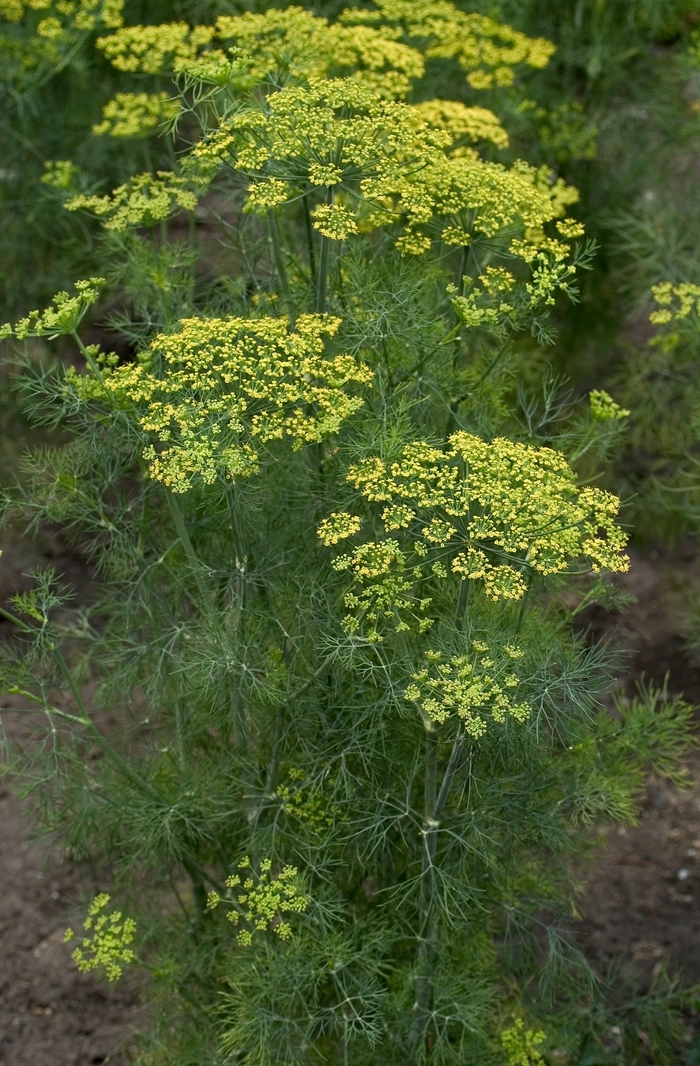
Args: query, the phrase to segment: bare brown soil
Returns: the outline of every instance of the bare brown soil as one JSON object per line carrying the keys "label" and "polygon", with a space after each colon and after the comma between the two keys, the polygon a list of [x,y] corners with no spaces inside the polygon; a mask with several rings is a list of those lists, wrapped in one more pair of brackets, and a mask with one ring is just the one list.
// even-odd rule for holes
{"label": "bare brown soil", "polygon": [[[108,1061],[116,1066],[130,1061],[131,1035],[147,1022],[136,991],[121,983],[111,986],[76,971],[62,935],[82,901],[106,887],[44,845],[34,842],[27,804],[15,796],[9,779],[0,779],[0,1066],[85,1066]],[[700,750],[687,760],[690,786],[684,790],[650,779],[638,827],[612,830],[594,852],[577,932],[593,965],[600,968],[615,959],[628,974],[647,981],[664,964],[680,970],[686,983],[700,982]],[[593,612],[586,620],[594,636],[605,635],[628,650],[629,660],[620,684],[631,690],[640,676],[661,685],[667,673],[669,688],[700,706],[700,671],[686,651],[678,626],[689,596],[700,600],[700,559],[688,552],[685,559],[638,551],[624,583],[636,597],[636,603],[619,616]],[[21,575],[38,562],[48,562],[85,596],[89,580],[81,560],[72,556],[48,533],[35,545],[7,543],[0,565],[0,595],[3,600],[27,580]],[[6,725],[19,735],[23,727],[20,715],[8,714]]]}
{"label": "bare brown soil", "polygon": [[[587,890],[582,905],[584,917],[578,931],[590,960],[600,966],[615,959],[629,976],[648,981],[664,964],[681,973],[686,984],[700,983],[700,750],[686,760],[689,787],[681,789],[662,781],[649,779],[638,826],[611,830],[597,850],[587,877]],[[661,687],[667,678],[669,692],[682,693],[691,704],[700,706],[700,669],[694,665],[679,629],[693,599],[700,603],[700,561],[690,550],[680,559],[655,552],[633,554],[632,566],[621,582],[636,596],[636,603],[617,617],[603,616],[591,619],[594,629],[599,629],[629,652],[626,676],[620,677],[620,684],[632,693],[640,678]]]}

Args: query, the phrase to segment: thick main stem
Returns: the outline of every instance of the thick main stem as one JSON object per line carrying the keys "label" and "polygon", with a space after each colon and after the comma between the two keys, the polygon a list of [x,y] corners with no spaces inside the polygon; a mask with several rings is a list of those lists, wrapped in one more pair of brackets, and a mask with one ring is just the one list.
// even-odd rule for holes
{"label": "thick main stem", "polygon": [[432,974],[436,933],[433,911],[433,871],[437,850],[437,837],[438,823],[436,819],[438,738],[435,724],[426,725],[425,746],[424,811],[421,832],[423,840],[423,852],[422,856],[419,923],[419,944],[417,958],[417,975],[415,984],[414,1017],[409,1038],[414,1060],[418,1059],[418,1051],[428,1027],[432,994]]}
{"label": "thick main stem", "polygon": [[414,1017],[409,1038],[411,1050],[411,1064],[418,1063],[420,1046],[425,1039],[430,1018],[433,984],[433,976],[437,943],[437,929],[435,920],[434,875],[437,853],[439,820],[448,798],[455,775],[459,768],[465,740],[462,735],[455,739],[439,792],[437,786],[438,748],[438,737],[435,723],[426,724],[425,744],[424,817],[421,831],[423,839],[419,926],[420,939],[417,957],[417,975],[415,983]]}

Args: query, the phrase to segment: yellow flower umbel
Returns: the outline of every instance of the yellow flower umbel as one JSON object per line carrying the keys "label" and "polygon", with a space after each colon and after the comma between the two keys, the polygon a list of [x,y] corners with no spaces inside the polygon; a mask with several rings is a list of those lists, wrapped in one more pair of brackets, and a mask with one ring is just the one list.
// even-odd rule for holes
{"label": "yellow flower umbel", "polygon": [[13,336],[21,340],[30,337],[46,337],[53,339],[62,335],[69,335],[75,332],[90,307],[96,304],[106,279],[94,277],[74,283],[76,294],[72,296],[64,291],[54,296],[49,307],[42,312],[32,310],[27,317],[17,322],[13,328],[9,323],[0,328],[0,338]]}
{"label": "yellow flower umbel", "polygon": [[542,1031],[525,1029],[522,1018],[518,1018],[513,1025],[501,1032],[501,1042],[507,1057],[508,1066],[544,1066],[544,1059],[539,1049],[540,1045],[544,1042],[546,1034]]}
{"label": "yellow flower umbel", "polygon": [[689,283],[683,283],[674,286],[671,282],[663,282],[652,287],[652,293],[658,308],[650,314],[650,321],[656,325],[664,325],[674,322],[678,323],[692,315],[697,316],[700,309],[700,286]]}
{"label": "yellow flower umbel", "polygon": [[475,90],[512,85],[516,68],[522,65],[538,68],[545,68],[556,47],[543,38],[529,38],[524,34],[483,15],[463,12],[448,0],[375,0],[375,10],[352,8],[343,12],[339,19],[346,24],[369,24],[392,34],[402,34],[409,43],[419,47],[427,58],[455,58],[466,73],[469,83]]}
{"label": "yellow flower umbel", "polygon": [[[295,451],[310,442],[320,442],[333,434],[364,401],[345,392],[347,384],[370,385],[373,372],[349,355],[326,356],[323,337],[336,333],[340,320],[320,315],[301,315],[293,332],[283,318],[183,319],[178,333],[157,335],[137,363],[123,366],[106,376],[102,396],[113,396],[120,405],[133,407],[140,427],[156,439],[145,451],[151,476],[179,494],[188,491],[196,481],[211,484],[220,476],[228,478],[248,477],[258,469],[261,445],[276,439],[289,438]],[[86,394],[94,395],[94,382],[90,381]]]}
{"label": "yellow flower umbel", "polygon": [[214,28],[209,26],[190,27],[185,21],[159,25],[122,27],[110,36],[97,39],[97,46],[117,69],[124,72],[139,72],[153,74],[175,69],[179,63],[194,60],[201,50],[210,43],[214,35]]}
{"label": "yellow flower umbel", "polygon": [[424,60],[419,51],[370,26],[333,24],[296,6],[282,10],[269,10],[259,14],[246,13],[239,17],[221,16],[216,23],[216,37],[228,46],[232,44],[252,59],[251,73],[262,80],[282,74],[284,81],[305,81],[312,78],[351,76],[390,98],[404,97],[409,90],[412,82],[424,74]]}
{"label": "yellow flower umbel", "polygon": [[343,813],[338,805],[331,802],[324,793],[328,787],[334,784],[334,779],[326,779],[320,784],[310,784],[304,771],[298,768],[291,768],[287,775],[287,782],[277,788],[276,796],[280,801],[284,811],[296,818],[317,833],[333,827],[337,821],[342,819]]}
{"label": "yellow flower umbel", "polygon": [[[125,966],[135,960],[135,955],[130,946],[133,942],[136,932],[136,924],[131,918],[123,918],[121,911],[105,912],[111,900],[108,894],[103,893],[96,896],[89,908],[83,927],[90,935],[81,939],[81,945],[72,952],[72,958],[81,972],[87,972],[103,967],[108,980],[113,981],[120,977]],[[72,940],[76,934],[69,927],[64,936],[64,943]]]}
{"label": "yellow flower umbel", "polygon": [[455,656],[448,660],[438,651],[428,651],[425,657],[427,665],[412,675],[412,682],[404,692],[405,699],[415,703],[428,722],[444,723],[454,712],[460,718],[468,735],[478,740],[488,729],[485,713],[495,722],[503,723],[508,715],[522,724],[530,715],[531,709],[527,701],[513,702],[513,694],[519,684],[519,679],[514,670],[516,661],[524,655],[516,645],[508,645],[495,649],[484,642],[476,641],[472,643],[472,654]]}
{"label": "yellow flower umbel", "polygon": [[[425,612],[432,599],[420,591],[430,579],[445,580],[452,574],[463,580],[482,582],[487,596],[493,600],[519,600],[526,591],[531,572],[547,575],[563,571],[573,562],[583,557],[593,570],[626,571],[629,562],[623,552],[627,537],[615,523],[620,501],[602,490],[579,486],[563,455],[549,448],[537,448],[500,438],[488,443],[463,431],[451,436],[446,452],[421,441],[404,446],[399,460],[389,463],[376,456],[365,459],[351,468],[347,478],[368,502],[379,505],[384,537],[363,543],[333,561],[334,570],[350,572],[353,583],[344,600],[351,612],[343,623],[349,632],[358,631],[362,623],[369,623],[371,639],[377,639],[380,625],[394,624],[398,630],[411,628],[406,616],[412,616],[421,632],[432,624]],[[358,517],[340,512],[320,525],[319,536],[328,545],[353,536]]]}
{"label": "yellow flower umbel", "polygon": [[420,115],[431,127],[444,130],[450,134],[453,144],[450,150],[450,155],[455,156],[469,154],[469,150],[464,148],[465,143],[473,144],[483,140],[489,141],[499,148],[506,148],[509,143],[508,135],[495,114],[486,108],[478,107],[469,107],[457,101],[431,99],[415,105]]}
{"label": "yellow flower umbel", "polygon": [[198,196],[194,189],[201,193],[203,187],[195,181],[189,180],[167,171],[158,171],[156,177],[149,172],[136,175],[128,182],[115,189],[111,195],[101,196],[78,195],[67,201],[65,206],[68,211],[86,210],[105,220],[105,229],[123,233],[130,227],[152,226],[183,210],[194,210],[198,201]]}
{"label": "yellow flower umbel", "polygon": [[620,421],[626,419],[632,413],[627,409],[623,408],[615,402],[611,396],[604,390],[592,390],[589,394],[589,398],[591,414],[594,421],[601,422]]}
{"label": "yellow flower umbel", "polygon": [[154,132],[163,124],[175,118],[179,111],[179,103],[170,99],[166,92],[156,94],[142,93],[117,93],[115,97],[103,107],[103,121],[93,127],[93,133],[97,135],[108,135],[112,137],[144,137]]}
{"label": "yellow flower umbel", "polygon": [[249,858],[245,857],[238,865],[239,872],[228,877],[225,884],[230,893],[222,898],[217,892],[210,892],[208,899],[208,909],[215,910],[221,903],[228,904],[227,919],[236,925],[245,923],[247,927],[239,930],[237,940],[243,946],[250,946],[255,934],[272,931],[282,940],[290,940],[293,929],[284,916],[303,913],[308,907],[310,900],[303,890],[297,867],[285,866],[275,877],[272,873],[272,862],[269,858],[260,862],[258,873],[254,869]]}
{"label": "yellow flower umbel", "polygon": [[[268,96],[261,107],[252,107],[224,120],[221,126],[197,145],[185,167],[208,176],[227,165],[251,178],[249,209],[264,209],[295,199],[302,191],[322,194],[325,203],[313,214],[316,228],[339,239],[358,229],[356,219],[361,216],[365,228],[389,222],[416,209],[416,196],[425,201],[424,191],[410,181],[410,175],[444,159],[443,149],[451,143],[450,133],[430,128],[415,108],[381,98],[374,90],[351,79],[310,79],[308,86],[290,86]],[[374,204],[376,217],[367,217],[366,202]],[[431,203],[427,200],[424,208],[430,217]]]}

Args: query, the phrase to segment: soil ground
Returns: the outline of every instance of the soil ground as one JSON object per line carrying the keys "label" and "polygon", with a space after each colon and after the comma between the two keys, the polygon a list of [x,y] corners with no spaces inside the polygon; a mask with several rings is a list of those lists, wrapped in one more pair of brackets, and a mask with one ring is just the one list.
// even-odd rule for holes
{"label": "soil ground", "polygon": [[[136,990],[121,984],[111,986],[76,971],[62,936],[80,901],[105,888],[47,847],[34,842],[26,804],[13,793],[9,779],[0,779],[0,1066],[91,1066],[96,1063],[128,1063],[131,1036],[146,1021]],[[616,959],[624,970],[645,982],[665,963],[680,971],[685,983],[700,983],[700,750],[687,760],[690,786],[684,790],[650,779],[638,826],[611,831],[596,849],[588,875],[578,932],[584,948],[596,968]],[[593,635],[605,635],[628,650],[628,660],[620,683],[631,692],[640,676],[660,686],[668,673],[669,691],[682,692],[690,703],[700,707],[700,669],[687,653],[678,626],[690,594],[700,603],[700,559],[690,551],[678,558],[655,552],[634,552],[632,569],[621,579],[637,600],[619,616],[593,612],[586,620]],[[0,597],[22,586],[27,569],[38,559],[47,560],[84,595],[88,579],[80,560],[67,554],[59,542],[48,536],[30,549],[7,545],[0,566]],[[6,715],[9,731],[23,729],[20,715]]]}

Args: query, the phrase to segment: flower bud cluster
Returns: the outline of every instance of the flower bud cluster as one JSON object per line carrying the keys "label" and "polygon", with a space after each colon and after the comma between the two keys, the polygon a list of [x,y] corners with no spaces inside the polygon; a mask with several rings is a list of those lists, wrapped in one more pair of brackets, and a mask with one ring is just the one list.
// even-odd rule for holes
{"label": "flower bud cluster", "polygon": [[230,893],[222,898],[216,891],[208,894],[208,909],[213,910],[223,903],[229,906],[226,916],[235,926],[245,922],[248,927],[239,929],[237,940],[241,946],[250,946],[256,933],[272,931],[282,940],[289,940],[293,934],[291,925],[283,916],[303,913],[309,906],[310,900],[303,890],[297,867],[289,865],[284,867],[276,876],[272,874],[272,859],[261,860],[256,873],[248,857],[244,857],[238,865],[238,872],[228,877],[225,884]]}
{"label": "flower bud cluster", "polygon": [[[109,981],[114,981],[120,977],[125,966],[135,960],[135,955],[130,946],[133,942],[136,932],[136,924],[131,918],[123,918],[121,911],[105,912],[111,900],[109,894],[101,893],[95,897],[88,911],[88,915],[83,924],[84,930],[92,935],[81,938],[81,945],[72,952],[72,958],[81,972],[88,972],[103,967]],[[64,943],[72,940],[76,934],[69,927],[64,936]]]}
{"label": "flower bud cluster", "polygon": [[425,718],[431,722],[443,723],[455,712],[462,721],[466,731],[473,739],[479,739],[487,730],[486,712],[496,723],[503,723],[508,715],[521,723],[529,719],[531,708],[527,702],[514,702],[512,696],[520,681],[514,670],[516,661],[524,656],[517,645],[509,644],[494,650],[484,641],[474,641],[472,645],[472,655],[458,655],[446,660],[442,652],[431,650],[425,654],[426,665],[411,676],[413,681],[404,692],[404,698],[416,704]]}
{"label": "flower bud cluster", "polygon": [[162,124],[175,118],[179,112],[180,106],[178,102],[171,100],[166,92],[156,94],[146,93],[119,93],[103,107],[103,120],[92,128],[95,135],[108,135],[114,137],[145,137],[159,128]]}
{"label": "flower bud cluster", "polygon": [[[156,438],[144,451],[152,477],[179,493],[187,492],[197,480],[210,485],[220,476],[230,479],[252,475],[259,467],[260,445],[278,439],[289,438],[294,449],[329,438],[364,402],[345,391],[346,385],[371,385],[372,370],[349,355],[326,356],[323,337],[334,335],[340,320],[328,316],[301,315],[293,332],[284,318],[239,319],[183,319],[177,333],[157,335],[137,363],[124,365],[105,376],[103,395],[133,409],[142,429]],[[94,397],[94,381],[89,382],[90,397]]]}
{"label": "flower bud cluster", "polygon": [[94,277],[75,283],[76,294],[72,296],[64,291],[56,294],[47,308],[41,312],[37,310],[32,311],[13,326],[8,323],[0,328],[0,338],[15,337],[21,340],[30,337],[44,337],[53,338],[74,333],[90,307],[96,303],[105,284],[105,278]]}
{"label": "flower bud cluster", "polygon": [[[362,621],[370,622],[375,638],[379,622],[392,622],[399,631],[411,627],[402,615],[412,611],[421,632],[432,623],[425,613],[431,597],[417,594],[417,587],[428,578],[446,579],[450,572],[463,580],[482,581],[487,596],[493,600],[519,600],[528,588],[528,574],[534,571],[544,575],[560,572],[582,557],[593,570],[626,571],[629,562],[623,552],[627,537],[615,523],[619,499],[599,489],[579,486],[563,455],[549,448],[538,448],[500,438],[488,443],[464,431],[453,434],[445,451],[419,440],[403,447],[400,459],[389,463],[376,456],[365,458],[349,469],[348,480],[369,503],[383,505],[379,517],[386,536],[363,543],[333,560],[334,569],[351,573],[353,583],[344,600],[350,612],[344,623],[350,633],[358,630]],[[324,521],[319,528],[319,537],[327,546],[356,535],[360,515],[339,512]]]}

